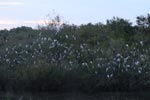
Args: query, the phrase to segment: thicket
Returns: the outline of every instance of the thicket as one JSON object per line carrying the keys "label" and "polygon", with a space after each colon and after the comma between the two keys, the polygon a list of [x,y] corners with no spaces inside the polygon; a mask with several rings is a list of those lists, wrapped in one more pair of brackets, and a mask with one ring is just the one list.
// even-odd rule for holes
{"label": "thicket", "polygon": [[60,20],[57,16],[55,20],[52,20],[57,23],[49,23],[47,26],[39,27],[39,29],[33,29],[25,26],[16,28],[9,30],[1,30],[0,33],[0,91],[29,91],[33,92],[42,91],[80,91],[89,92],[112,91],[133,91],[142,90],[140,91],[150,90],[150,23],[150,16],[149,14],[145,16],[137,16],[137,25],[133,25],[127,20],[120,18],[115,18],[108,20],[106,24],[99,23],[95,24],[89,23],[89,24],[77,26],[78,25],[60,24]]}

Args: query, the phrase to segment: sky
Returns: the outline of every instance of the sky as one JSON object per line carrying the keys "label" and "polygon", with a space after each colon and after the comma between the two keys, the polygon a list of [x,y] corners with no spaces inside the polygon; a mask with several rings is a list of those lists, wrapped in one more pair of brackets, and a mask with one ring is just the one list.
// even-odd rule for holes
{"label": "sky", "polygon": [[36,28],[38,24],[44,24],[45,20],[47,20],[50,18],[52,18],[57,15],[57,14],[61,16],[62,20],[63,20],[68,23],[73,24],[77,24],[77,25],[89,23],[89,22],[96,23],[100,22],[105,23],[107,19],[111,19],[114,17],[118,17],[122,18],[127,19],[131,22],[135,23],[136,21],[136,17],[140,15],[145,15],[149,13],[150,13],[150,0],[0,0],[0,29],[8,29],[20,26],[30,26],[34,28]]}

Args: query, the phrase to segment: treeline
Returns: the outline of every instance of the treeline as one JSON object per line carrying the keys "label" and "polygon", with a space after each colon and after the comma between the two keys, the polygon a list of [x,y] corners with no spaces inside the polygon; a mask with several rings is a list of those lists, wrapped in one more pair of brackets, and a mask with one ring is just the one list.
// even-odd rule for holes
{"label": "treeline", "polygon": [[89,24],[77,26],[78,25],[61,24],[58,16],[52,21],[56,23],[50,23],[37,29],[33,29],[25,26],[16,28],[9,30],[1,30],[0,33],[0,91],[29,91],[33,92],[50,91],[48,92],[57,91],[80,91],[89,92],[112,91],[135,91],[139,90],[143,91],[150,90],[150,25],[150,16],[149,14],[145,16],[137,16],[137,25],[132,25],[132,23],[127,20],[120,18],[115,18],[108,20],[106,24],[99,23],[95,24],[89,23]]}

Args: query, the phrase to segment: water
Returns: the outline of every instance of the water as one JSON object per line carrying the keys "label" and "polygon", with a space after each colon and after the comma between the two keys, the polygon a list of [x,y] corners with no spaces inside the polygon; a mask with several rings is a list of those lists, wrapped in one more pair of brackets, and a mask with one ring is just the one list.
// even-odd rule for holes
{"label": "water", "polygon": [[33,93],[35,94],[31,93],[0,93],[0,100],[150,100],[150,93],[112,93],[108,92],[110,93],[101,93],[93,94],[77,93]]}

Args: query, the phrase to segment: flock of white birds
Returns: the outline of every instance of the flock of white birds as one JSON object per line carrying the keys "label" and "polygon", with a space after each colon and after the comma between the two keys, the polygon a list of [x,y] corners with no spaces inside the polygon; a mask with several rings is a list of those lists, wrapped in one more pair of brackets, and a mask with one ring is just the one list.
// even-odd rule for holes
{"label": "flock of white birds", "polygon": [[[50,65],[53,65],[60,66],[67,70],[71,70],[76,67],[90,71],[91,71],[91,73],[97,74],[101,72],[102,71],[107,73],[107,78],[113,77],[113,73],[116,71],[125,72],[129,71],[133,71],[138,74],[149,74],[150,68],[149,69],[150,61],[150,48],[142,41],[132,44],[132,46],[129,46],[129,44],[124,45],[124,46],[125,47],[120,50],[116,50],[114,47],[107,56],[105,50],[102,49],[100,45],[96,45],[93,47],[89,46],[89,44],[85,43],[75,43],[78,42],[77,37],[73,36],[75,35],[69,36],[70,35],[61,36],[58,38],[45,37],[41,36],[41,32],[37,38],[32,41],[32,43],[26,44],[21,44],[19,43],[11,48],[7,47],[3,53],[0,53],[0,66],[9,67],[11,68],[16,67],[20,67],[25,66],[23,67],[35,65],[41,63],[46,63]],[[62,38],[66,40],[62,42]],[[69,42],[64,42],[68,40]]]}

